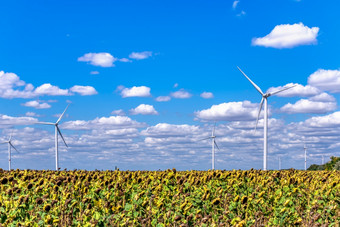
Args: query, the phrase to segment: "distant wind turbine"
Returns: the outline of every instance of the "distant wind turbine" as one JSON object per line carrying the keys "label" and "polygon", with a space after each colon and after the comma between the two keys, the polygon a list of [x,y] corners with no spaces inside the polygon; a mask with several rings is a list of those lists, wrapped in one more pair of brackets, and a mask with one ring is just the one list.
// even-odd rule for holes
{"label": "distant wind turbine", "polygon": [[322,155],[322,166],[324,163],[324,155]]}
{"label": "distant wind turbine", "polygon": [[305,144],[304,146],[304,156],[305,160],[304,167],[306,171],[307,169],[307,148]]}
{"label": "distant wind turbine", "polygon": [[263,104],[264,102],[264,155],[263,166],[263,170],[267,170],[267,157],[268,145],[267,141],[268,125],[268,111],[267,98],[273,95],[275,95],[283,91],[287,90],[296,86],[296,85],[284,88],[280,90],[274,92],[268,93],[263,93],[259,86],[256,85],[242,70],[238,67],[237,67],[239,70],[255,88],[260,94],[261,94],[262,98],[259,108],[258,114],[256,122],[255,129],[256,130]]}
{"label": "distant wind turbine", "polygon": [[70,104],[69,104],[64,111],[60,116],[58,120],[54,123],[48,122],[38,122],[35,124],[51,125],[55,126],[55,155],[56,171],[60,170],[59,169],[58,158],[58,132],[61,137],[63,141],[67,148],[68,146],[65,141],[63,136],[58,126],[59,124],[59,123],[64,115]]}
{"label": "distant wind turbine", "polygon": [[278,157],[279,163],[279,170],[281,170],[281,157],[280,156]]}
{"label": "distant wind turbine", "polygon": [[216,123],[215,121],[214,127],[213,127],[211,136],[200,140],[203,140],[212,139],[212,170],[214,170],[215,166],[215,145],[218,149],[219,150],[220,150],[215,140],[216,136],[215,135],[215,131]]}
{"label": "distant wind turbine", "polygon": [[12,132],[8,140],[8,141],[1,143],[3,144],[8,143],[8,152],[9,168],[9,172],[11,169],[11,148],[12,148],[17,152],[19,153],[17,149],[13,146],[12,141],[12,134],[13,134]]}

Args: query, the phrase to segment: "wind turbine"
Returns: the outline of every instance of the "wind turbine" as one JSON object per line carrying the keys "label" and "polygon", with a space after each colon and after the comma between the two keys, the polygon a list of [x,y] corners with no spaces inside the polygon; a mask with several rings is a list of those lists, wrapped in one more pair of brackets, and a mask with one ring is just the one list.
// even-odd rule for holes
{"label": "wind turbine", "polygon": [[51,125],[55,126],[55,155],[56,171],[60,170],[59,169],[58,160],[58,132],[61,137],[63,141],[67,148],[68,146],[65,141],[63,136],[58,126],[59,124],[59,123],[64,115],[70,104],[68,104],[68,105],[64,111],[60,116],[58,120],[54,123],[48,122],[38,122],[35,124]]}
{"label": "wind turbine", "polygon": [[262,97],[262,99],[260,103],[258,114],[255,127],[255,132],[256,130],[260,115],[263,105],[264,103],[264,155],[263,166],[263,170],[267,170],[267,158],[268,144],[267,140],[268,128],[268,111],[267,98],[273,95],[275,95],[281,92],[289,89],[296,86],[296,85],[284,88],[280,90],[274,92],[268,93],[270,92],[264,93],[263,93],[259,86],[256,85],[242,70],[238,67],[237,67],[239,70],[255,88],[261,95]]}
{"label": "wind turbine", "polygon": [[278,157],[279,163],[279,170],[281,170],[281,157],[280,156]]}
{"label": "wind turbine", "polygon": [[214,128],[213,127],[212,132],[211,136],[200,140],[203,140],[212,139],[212,170],[214,170],[215,166],[215,145],[218,149],[219,150],[220,150],[215,140],[216,136],[215,135],[215,131],[216,123],[215,121]]}
{"label": "wind turbine", "polygon": [[304,155],[305,161],[304,166],[305,164],[305,170],[307,170],[307,148],[305,144],[304,147]]}
{"label": "wind turbine", "polygon": [[9,172],[11,169],[11,148],[12,148],[17,152],[19,153],[17,149],[13,146],[12,142],[11,138],[12,140],[12,136],[13,132],[12,132],[8,140],[8,141],[1,143],[3,144],[8,143],[8,156],[9,160],[8,158],[9,162]]}
{"label": "wind turbine", "polygon": [[324,163],[324,155],[322,155],[322,166]]}

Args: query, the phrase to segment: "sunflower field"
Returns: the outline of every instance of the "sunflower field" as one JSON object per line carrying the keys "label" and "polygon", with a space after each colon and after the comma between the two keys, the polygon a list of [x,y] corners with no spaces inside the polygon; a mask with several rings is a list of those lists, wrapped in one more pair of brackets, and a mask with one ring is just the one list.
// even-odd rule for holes
{"label": "sunflower field", "polygon": [[6,171],[0,170],[0,226],[263,226],[277,226],[290,225],[313,226],[339,226],[340,218],[340,171],[300,171],[296,170],[268,171],[255,170],[241,171],[177,171],[173,169],[164,171],[87,171],[83,170],[67,171],[42,171],[22,170]]}

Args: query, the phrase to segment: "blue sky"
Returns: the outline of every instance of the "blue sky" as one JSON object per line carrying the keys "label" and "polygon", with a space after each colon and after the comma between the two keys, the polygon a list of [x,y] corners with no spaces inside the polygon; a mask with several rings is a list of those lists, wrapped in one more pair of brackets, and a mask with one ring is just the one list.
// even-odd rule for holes
{"label": "blue sky", "polygon": [[[209,169],[211,165],[211,149],[209,141],[198,141],[209,135],[216,120],[216,141],[221,149],[216,151],[216,169],[237,169],[262,168],[263,134],[263,123],[261,119],[257,132],[253,133],[258,107],[261,97],[236,68],[237,65],[263,90],[274,91],[282,86],[297,85],[293,89],[268,99],[270,111],[268,169],[277,169],[280,156],[283,168],[303,168],[303,143],[308,145],[308,164],[320,163],[323,155],[326,160],[333,155],[339,155],[340,115],[338,104],[340,89],[339,42],[340,38],[338,14],[339,4],[336,0],[323,1],[289,0],[227,1],[9,1],[0,3],[2,14],[0,22],[0,136],[4,142],[13,131],[13,144],[21,153],[13,153],[12,168],[54,169],[54,136],[52,127],[33,125],[38,121],[56,121],[59,114],[71,103],[60,127],[70,148],[66,149],[60,142],[60,167],[70,169],[113,169],[116,165],[121,169],[147,169],[152,170],[172,168],[183,169]],[[7,145],[0,145],[0,169],[8,167]]]}

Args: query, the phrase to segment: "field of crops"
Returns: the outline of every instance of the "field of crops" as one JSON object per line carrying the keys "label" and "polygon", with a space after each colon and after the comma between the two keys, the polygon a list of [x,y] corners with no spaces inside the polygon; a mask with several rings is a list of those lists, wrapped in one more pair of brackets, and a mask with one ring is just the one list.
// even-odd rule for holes
{"label": "field of crops", "polygon": [[174,169],[165,171],[59,171],[0,171],[0,223],[4,226],[49,226],[118,226],[185,226],[220,226],[301,225],[306,226],[324,224],[324,226],[339,226],[340,218],[340,171],[299,171],[295,170],[275,171],[261,171],[257,170],[241,171],[178,171]]}

